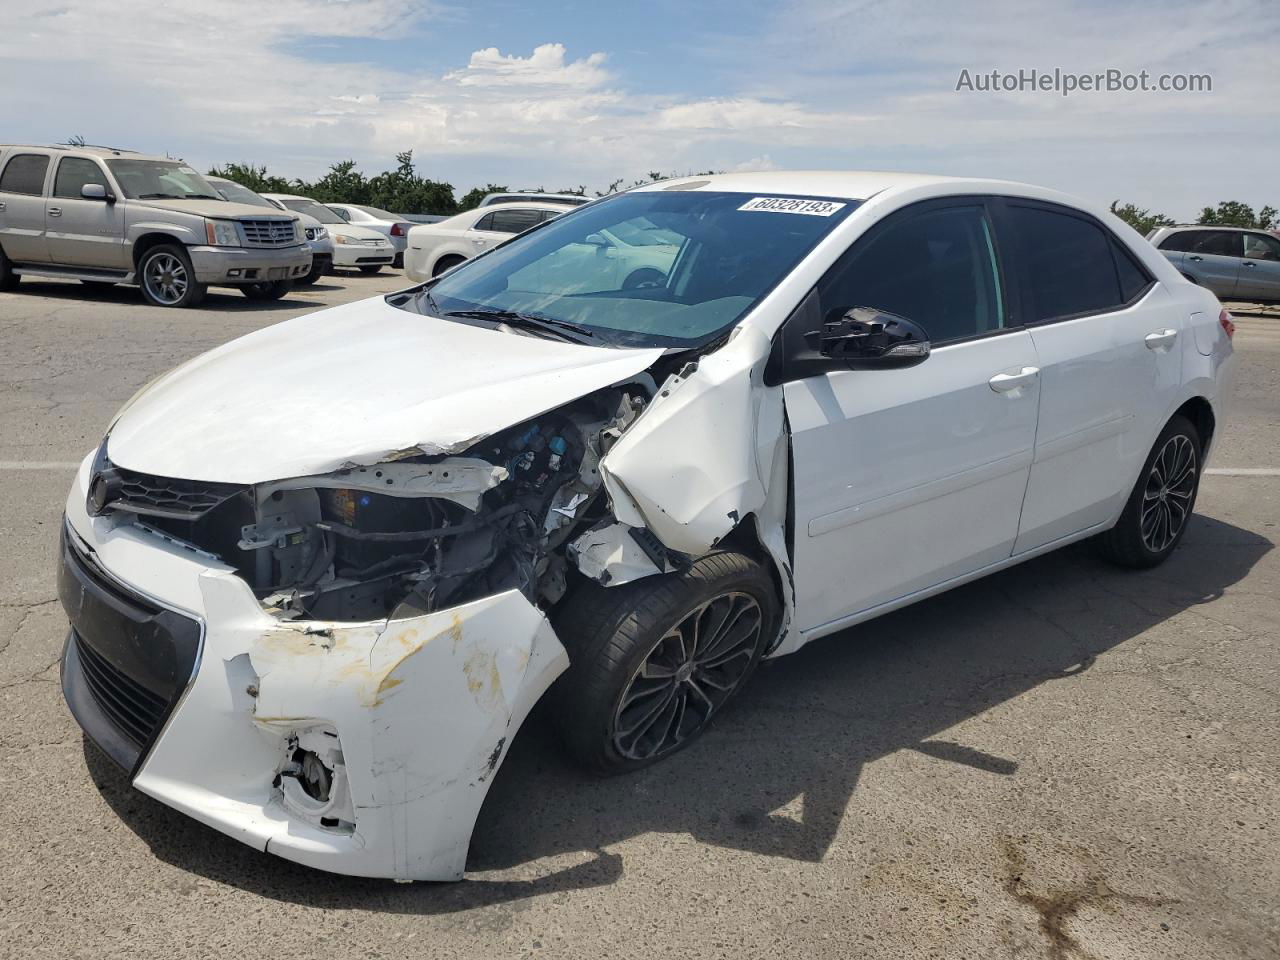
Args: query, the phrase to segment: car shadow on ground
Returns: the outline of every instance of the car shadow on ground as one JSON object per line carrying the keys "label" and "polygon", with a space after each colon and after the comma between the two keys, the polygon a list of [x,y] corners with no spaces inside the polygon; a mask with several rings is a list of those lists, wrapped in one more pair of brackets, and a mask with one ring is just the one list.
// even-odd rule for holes
{"label": "car shadow on ground", "polygon": [[[146,303],[137,287],[116,285],[99,289],[74,282],[56,281],[42,281],[24,278],[14,292],[72,302],[130,304],[162,314],[169,308],[156,307]],[[238,312],[290,309],[307,306],[323,306],[298,295],[314,291],[318,293],[330,290],[344,289],[345,284],[335,283],[328,285],[318,283],[310,286],[296,286],[291,293],[276,301],[259,301],[251,300],[235,289],[228,287],[211,287],[205,299],[196,307],[183,309],[223,309]],[[331,280],[348,279],[343,277],[335,277]]]}
{"label": "car shadow on ground", "polygon": [[[1003,776],[1016,776],[1020,758],[992,756],[947,738],[947,729],[1043,684],[1072,684],[1104,653],[1185,611],[1215,599],[1246,576],[1273,543],[1256,534],[1216,520],[1196,516],[1180,550],[1160,569],[1143,572],[1118,570],[1097,559],[1086,544],[1067,548],[817,642],[793,656],[765,665],[742,696],[703,740],[677,756],[637,774],[599,780],[581,772],[562,758],[549,725],[535,712],[518,737],[491,790],[473,836],[468,869],[540,873],[537,861],[555,856],[573,865],[526,879],[404,885],[323,874],[253,851],[134,791],[122,774],[85,741],[89,772],[107,803],[160,859],[190,872],[264,896],[318,907],[437,914],[515,901],[532,896],[611,884],[623,876],[623,857],[607,849],[630,838],[654,832],[692,837],[701,843],[806,862],[822,860],[853,801],[864,765],[904,749]],[[799,800],[798,818],[772,812]]]}

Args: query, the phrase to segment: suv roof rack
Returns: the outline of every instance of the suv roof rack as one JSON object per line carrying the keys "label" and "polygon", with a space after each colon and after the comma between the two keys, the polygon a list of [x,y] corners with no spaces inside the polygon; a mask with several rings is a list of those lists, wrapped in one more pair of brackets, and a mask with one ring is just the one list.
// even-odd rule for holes
{"label": "suv roof rack", "polygon": [[75,149],[86,148],[110,151],[116,153],[138,153],[138,151],[127,148],[122,148],[106,145],[86,143],[59,143],[50,145],[50,149]]}

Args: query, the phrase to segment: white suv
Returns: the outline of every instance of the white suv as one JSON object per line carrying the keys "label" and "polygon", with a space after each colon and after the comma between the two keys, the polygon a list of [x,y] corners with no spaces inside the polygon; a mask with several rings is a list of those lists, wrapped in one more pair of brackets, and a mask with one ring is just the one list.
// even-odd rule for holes
{"label": "white suv", "polygon": [[278,299],[311,270],[312,257],[297,216],[225,201],[211,184],[183,161],[109,148],[0,146],[0,290],[12,289],[23,275],[77,279],[90,286],[137,283],[147,301],[160,306],[189,307],[201,302],[209,285],[237,287],[252,299]]}
{"label": "white suv", "polygon": [[[569,753],[596,771],[631,771],[692,745],[766,658],[793,653],[815,639],[1086,537],[1118,563],[1145,568],[1164,562],[1187,530],[1206,456],[1220,431],[1234,328],[1217,302],[1114,216],[1052,191],[1008,182],[867,173],[747,173],[662,183],[579,207],[424,285],[273,325],[221,346],[154,382],[122,410],[81,466],[66,503],[59,590],[71,623],[61,677],[74,716],[144,792],[260,850],[339,873],[432,880],[461,877],[475,815],[525,716],[545,693]],[[656,238],[647,282],[630,285],[595,236]]]}

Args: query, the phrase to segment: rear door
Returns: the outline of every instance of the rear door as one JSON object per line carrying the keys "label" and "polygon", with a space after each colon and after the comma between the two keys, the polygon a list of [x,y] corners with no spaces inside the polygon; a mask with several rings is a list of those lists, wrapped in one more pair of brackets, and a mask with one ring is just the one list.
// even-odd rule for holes
{"label": "rear door", "polygon": [[49,255],[52,262],[65,265],[118,270],[128,269],[129,261],[124,242],[124,203],[82,198],[82,187],[91,184],[101,185],[113,197],[114,190],[98,161],[87,157],[65,156],[58,159],[50,197],[46,205],[46,229]]}
{"label": "rear door", "polygon": [[46,263],[50,260],[45,227],[45,188],[50,166],[50,158],[47,154],[18,150],[9,154],[0,173],[0,244],[9,260],[20,263]]}
{"label": "rear door", "polygon": [[505,205],[498,205],[493,211],[482,217],[470,231],[476,254],[482,252],[536,225],[545,219],[544,211],[534,208],[524,208]]}
{"label": "rear door", "polygon": [[1235,295],[1243,299],[1280,300],[1280,239],[1263,233],[1252,232],[1243,234],[1244,254]]}
{"label": "rear door", "polygon": [[[1029,333],[1013,324],[1003,286],[988,212],[981,198],[916,204],[889,216],[856,240],[784,326],[781,350],[788,358],[781,373],[793,455],[795,581],[800,628],[815,635],[834,629],[841,621],[1010,557],[1034,444],[1039,393],[1036,355]],[[930,337],[934,352],[917,366],[857,371],[805,352],[805,334],[855,306],[873,307],[917,321]]]}
{"label": "rear door", "polygon": [[1025,314],[1041,368],[1040,408],[1035,450],[1014,554],[1019,554],[1110,521],[1118,514],[1157,434],[1176,399],[1181,385],[1181,339],[1187,320],[1173,299],[1104,225],[1086,213],[1056,204],[1010,199],[1000,205],[997,222],[1003,248],[1013,250],[1012,266],[1020,282]]}
{"label": "rear door", "polygon": [[1165,239],[1160,246],[1161,251],[1182,251],[1182,258],[1177,264],[1181,271],[1222,298],[1228,298],[1235,294],[1243,256],[1241,232],[1205,229],[1175,232]]}

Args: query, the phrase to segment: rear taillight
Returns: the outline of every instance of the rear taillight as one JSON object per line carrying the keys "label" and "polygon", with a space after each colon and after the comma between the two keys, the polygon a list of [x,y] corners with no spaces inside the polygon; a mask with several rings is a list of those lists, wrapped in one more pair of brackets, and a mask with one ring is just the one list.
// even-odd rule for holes
{"label": "rear taillight", "polygon": [[1219,317],[1219,323],[1229,339],[1233,338],[1235,327],[1231,315],[1226,309],[1221,309]]}
{"label": "rear taillight", "polygon": [[407,224],[397,223],[391,227],[391,235],[398,237],[405,236],[407,233]]}

